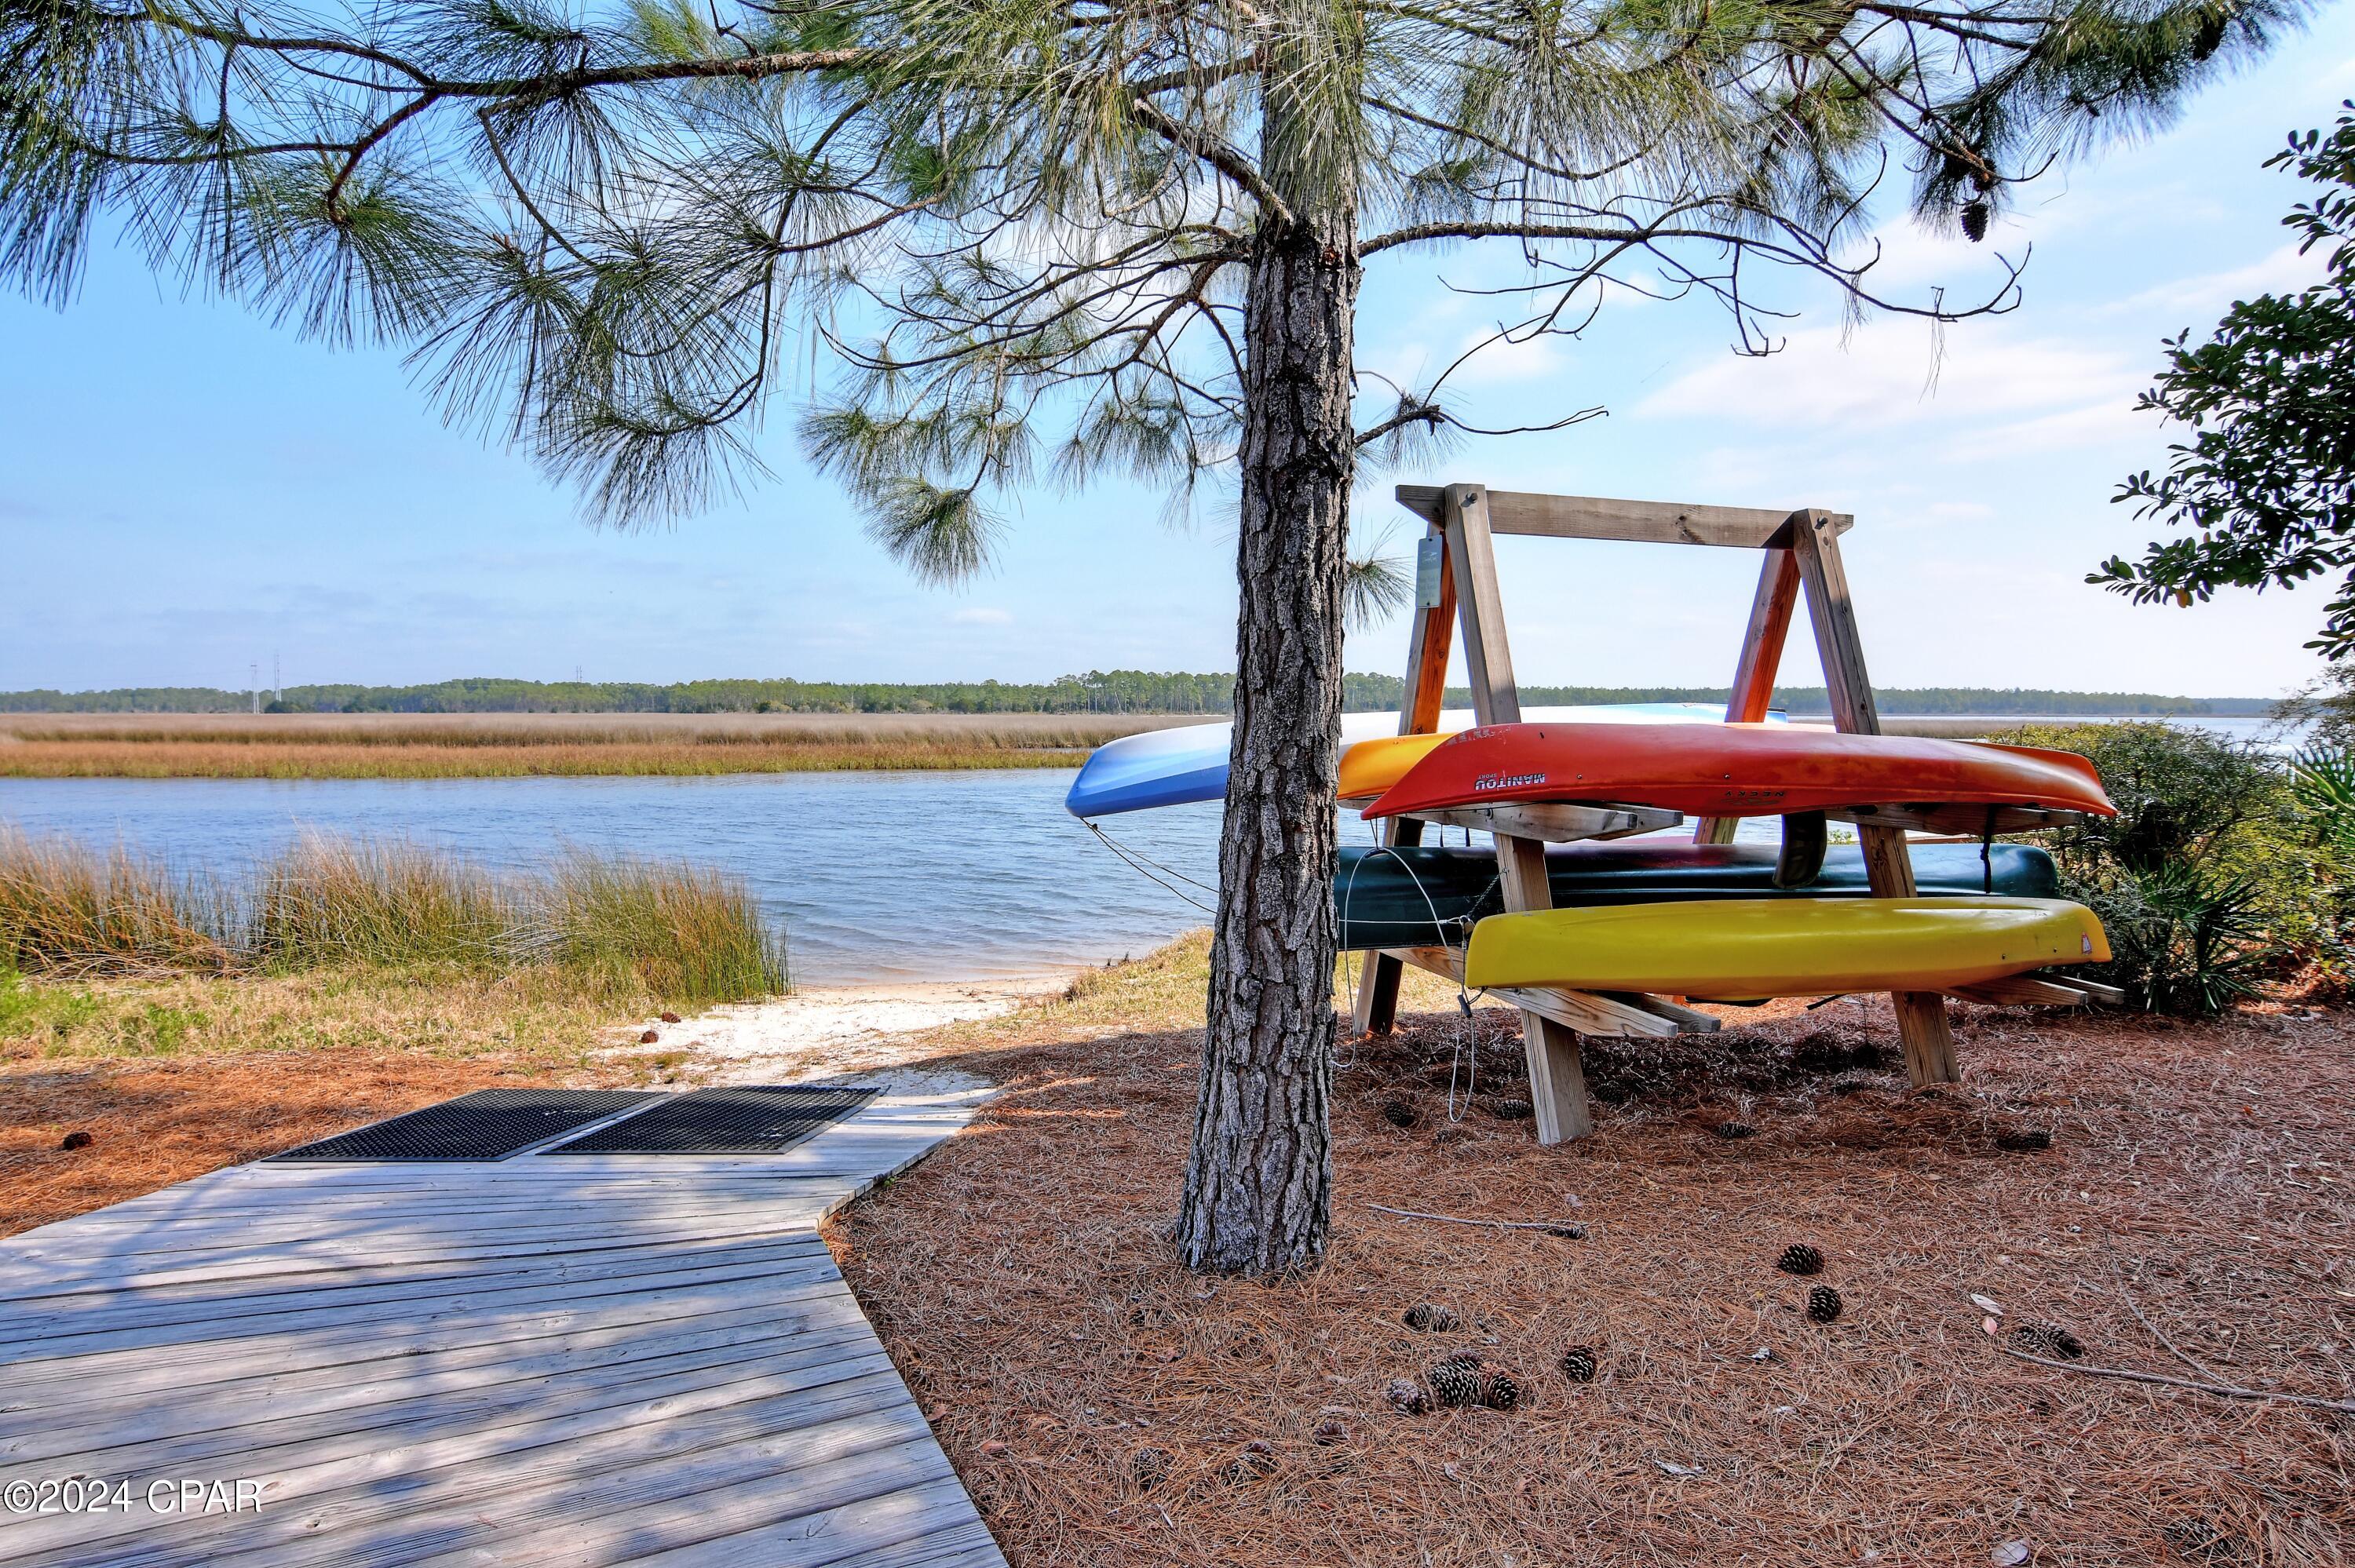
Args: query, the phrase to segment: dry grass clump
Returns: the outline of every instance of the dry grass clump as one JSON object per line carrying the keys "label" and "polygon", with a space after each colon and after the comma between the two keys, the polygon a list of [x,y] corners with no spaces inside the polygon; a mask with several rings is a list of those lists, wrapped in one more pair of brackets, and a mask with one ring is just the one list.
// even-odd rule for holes
{"label": "dry grass clump", "polygon": [[75,1061],[87,1063],[344,1051],[396,1052],[422,1056],[527,1059],[568,1068],[581,1065],[613,1040],[618,1022],[648,1018],[663,1002],[644,989],[617,989],[553,965],[503,970],[446,966],[320,968],[290,974],[193,975],[157,980],[34,982],[0,971],[0,1062]]}
{"label": "dry grass clump", "polygon": [[478,866],[409,844],[306,835],[296,847],[258,868],[244,948],[252,964],[277,971],[356,963],[431,963],[505,964],[517,959],[511,936],[522,913],[522,886]]}
{"label": "dry grass clump", "polygon": [[233,919],[231,904],[217,885],[124,849],[101,853],[64,839],[37,841],[0,827],[0,969],[63,975],[92,973],[150,973],[229,969],[235,962],[228,937]]}
{"label": "dry grass clump", "polygon": [[325,967],[440,965],[493,970],[555,965],[597,982],[691,1006],[786,991],[789,981],[783,936],[770,926],[741,881],[711,870],[578,853],[537,874],[501,874],[413,845],[309,836],[257,868],[249,885],[231,889],[119,850],[105,854],[74,842],[0,832],[0,969],[55,977],[147,977],[187,971],[285,973]]}
{"label": "dry grass clump", "polygon": [[0,716],[0,777],[422,778],[554,776],[695,776],[758,772],[945,769],[1076,767],[1092,747],[1124,735],[1186,721],[1150,716],[700,715],[118,715]]}
{"label": "dry grass clump", "polygon": [[783,934],[769,927],[740,880],[713,870],[576,853],[555,866],[522,931],[521,943],[574,971],[610,976],[615,985],[637,984],[664,1000],[697,1004],[784,991],[791,988]]}
{"label": "dry grass clump", "polygon": [[[1009,1027],[950,1058],[1007,1083],[969,1130],[833,1227],[837,1254],[998,1538],[1016,1563],[1978,1563],[2017,1541],[2041,1563],[2341,1564],[2355,1536],[2355,1417],[2132,1385],[2021,1361],[1985,1331],[1971,1292],[2083,1342],[2086,1361],[2345,1398],[2355,1393],[2355,1093],[2346,1070],[2355,1037],[2341,1016],[2242,1015],[2211,1024],[1959,1009],[1965,1086],[1906,1093],[1885,1001],[1728,1012],[1726,1034],[1588,1045],[1598,1132],[1575,1146],[1534,1146],[1511,1014],[1423,1015],[1389,1040],[1353,1045],[1335,1092],[1335,1234],[1326,1266],[1286,1283],[1201,1279],[1176,1265],[1164,1238],[1190,1129],[1200,1036],[1193,1027],[1073,1033],[1059,1021]],[[1519,1407],[1401,1413],[1386,1392],[1454,1352],[1471,1352],[1518,1385]],[[1574,1222],[1584,1237],[1395,1218],[1372,1204],[1473,1217]],[[1823,1273],[1797,1279],[1774,1266],[1794,1242],[1824,1253]],[[1449,1308],[1454,1330],[1418,1333],[1401,1319],[1419,1301]],[[1840,1293],[1837,1322],[1808,1320],[1815,1287]],[[1069,1005],[1114,1010],[1119,976]]]}

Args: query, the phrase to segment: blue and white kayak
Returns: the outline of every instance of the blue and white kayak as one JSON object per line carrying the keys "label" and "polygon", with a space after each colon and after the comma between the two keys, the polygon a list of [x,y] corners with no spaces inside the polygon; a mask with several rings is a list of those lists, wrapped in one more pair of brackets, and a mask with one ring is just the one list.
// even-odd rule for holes
{"label": "blue and white kayak", "polygon": [[[1066,810],[1082,819],[1154,808],[1220,800],[1225,794],[1232,737],[1231,721],[1172,727],[1122,737],[1094,750],[1067,794]],[[1529,708],[1521,715],[1525,723],[1663,723],[1722,724],[1723,705],[1705,703],[1641,703]],[[1359,713],[1342,715],[1342,747],[1396,736],[1400,720],[1395,713]],[[1442,714],[1436,729],[1448,734],[1472,727],[1476,717],[1469,710],[1450,710]],[[1781,722],[1784,715],[1770,714],[1769,722]]]}

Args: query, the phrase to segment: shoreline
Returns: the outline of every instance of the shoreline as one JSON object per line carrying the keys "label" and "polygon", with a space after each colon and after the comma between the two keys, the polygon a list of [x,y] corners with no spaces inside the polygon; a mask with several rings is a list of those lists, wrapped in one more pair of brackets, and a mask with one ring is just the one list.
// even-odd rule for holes
{"label": "shoreline", "polygon": [[[866,772],[884,773],[1073,769],[1107,741],[1153,730],[1225,721],[1219,715],[0,715],[0,779],[426,780],[478,779],[693,778]],[[2157,722],[2248,737],[2269,721],[2237,715],[1890,715],[1882,720],[1887,734],[1959,739],[1985,738],[2023,727]],[[1828,723],[1826,715],[1798,715],[1799,723]]]}
{"label": "shoreline", "polygon": [[1082,970],[1072,968],[986,980],[890,981],[802,987],[781,998],[722,1004],[668,1024],[655,1017],[628,1026],[623,1043],[596,1051],[599,1062],[634,1067],[682,1055],[669,1068],[680,1086],[767,1084],[816,1077],[872,1076],[889,1082],[910,1074],[930,1083],[939,1075],[916,1071],[914,1062],[938,1052],[928,1041],[932,1033],[952,1025],[992,1021],[1069,994]]}

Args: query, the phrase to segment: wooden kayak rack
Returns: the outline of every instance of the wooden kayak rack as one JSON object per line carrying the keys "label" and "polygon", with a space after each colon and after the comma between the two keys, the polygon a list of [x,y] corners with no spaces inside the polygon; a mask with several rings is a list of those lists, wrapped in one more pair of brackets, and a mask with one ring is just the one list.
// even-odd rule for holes
{"label": "wooden kayak rack", "polygon": [[[1494,556],[1494,535],[1748,548],[1762,552],[1763,563],[1727,705],[1727,722],[1763,722],[1802,588],[1838,731],[1877,735],[1881,730],[1838,542],[1854,519],[1817,508],[1783,511],[1490,491],[1477,484],[1396,487],[1396,500],[1423,519],[1440,551],[1436,599],[1425,592],[1412,620],[1400,734],[1429,734],[1438,727],[1454,636],[1460,620],[1474,712],[1479,726],[1517,723],[1521,715]],[[1587,1135],[1592,1126],[1579,1051],[1580,1035],[1664,1035],[1717,1031],[1717,1018],[1656,996],[1548,987],[1504,989],[1491,993],[1521,1010],[1538,1141],[1546,1145]],[[1418,844],[1427,820],[1494,834],[1505,909],[1518,913],[1550,908],[1545,843],[1614,837],[1678,825],[1680,814],[1646,808],[1518,804],[1386,819],[1380,829],[1385,845]],[[1409,964],[1461,981],[1463,950],[1438,947],[1381,949],[1364,966],[1355,1003],[1358,1031],[1386,1034],[1393,1026],[1402,968]],[[1940,991],[1892,995],[1910,1080],[1916,1086],[1956,1080],[1953,1036]],[[1841,815],[1857,825],[1873,897],[1914,896],[1903,806]],[[1955,988],[1953,994],[1981,1001],[2074,1003],[2119,996],[2096,983],[2041,973]],[[2029,811],[1991,815],[1988,832],[2018,832],[2054,814]],[[1733,819],[1700,819],[1694,837],[1700,842],[1732,842]]]}

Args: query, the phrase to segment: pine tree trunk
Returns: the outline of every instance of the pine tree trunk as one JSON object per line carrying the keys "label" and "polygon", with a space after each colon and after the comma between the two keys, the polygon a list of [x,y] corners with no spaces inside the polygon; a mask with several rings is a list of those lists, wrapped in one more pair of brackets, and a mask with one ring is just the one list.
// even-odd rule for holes
{"label": "pine tree trunk", "polygon": [[1241,455],[1238,673],[1204,1053],[1194,1133],[1175,1237],[1188,1266],[1216,1272],[1283,1273],[1312,1266],[1323,1257],[1330,1224],[1331,1156],[1328,1111],[1337,1024],[1330,991],[1337,936],[1331,895],[1337,853],[1335,810],[1342,683],[1342,586],[1354,453],[1350,414],[1353,308],[1359,277],[1351,212],[1311,220],[1263,219],[1254,244],[1246,307],[1246,410]]}

